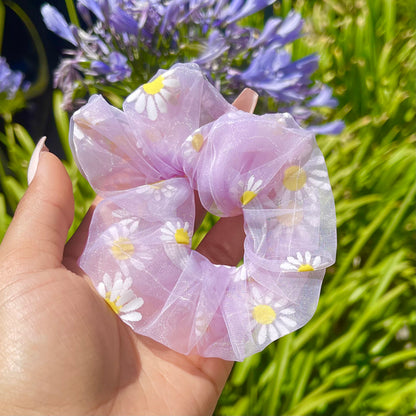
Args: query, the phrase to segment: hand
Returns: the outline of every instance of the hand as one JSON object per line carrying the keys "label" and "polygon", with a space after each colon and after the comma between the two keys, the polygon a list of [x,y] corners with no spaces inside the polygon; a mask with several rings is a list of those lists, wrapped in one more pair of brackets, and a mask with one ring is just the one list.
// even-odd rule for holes
{"label": "hand", "polygon": [[[212,413],[233,364],[220,359],[181,355],[146,337],[137,335],[117,317],[93,288],[89,280],[77,266],[77,260],[84,246],[94,205],[90,210],[79,229],[65,248],[66,235],[73,219],[73,199],[71,182],[61,162],[49,152],[41,152],[35,176],[17,209],[14,218],[0,247],[0,414],[87,414],[206,415]],[[244,235],[241,216],[219,220],[197,249],[213,262],[234,265],[242,258]],[[253,111],[257,96],[246,89],[234,103],[240,110]],[[204,212],[200,202],[197,206],[197,223],[202,220]],[[224,242],[223,235],[232,236]]]}

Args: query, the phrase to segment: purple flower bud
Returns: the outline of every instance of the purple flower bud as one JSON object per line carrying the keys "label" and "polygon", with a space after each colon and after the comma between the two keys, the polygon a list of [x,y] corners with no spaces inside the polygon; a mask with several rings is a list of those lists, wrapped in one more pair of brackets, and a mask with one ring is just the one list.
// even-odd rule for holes
{"label": "purple flower bud", "polygon": [[46,3],[41,8],[41,13],[45,24],[47,28],[62,38],[66,40],[76,46],[78,45],[76,40],[72,33],[71,29],[61,13],[54,7]]}
{"label": "purple flower bud", "polygon": [[170,32],[176,25],[181,12],[183,0],[174,0],[169,3],[166,7],[163,20],[159,30],[163,36],[166,32]]}
{"label": "purple flower bud", "polygon": [[90,68],[93,74],[100,75],[105,75],[110,73],[111,72],[111,68],[108,65],[101,61],[93,61],[91,62],[91,66]]}
{"label": "purple flower bud", "polygon": [[277,31],[277,34],[281,39],[284,43],[292,42],[298,38],[300,34],[301,29],[303,25],[303,21],[300,14],[295,12],[291,11],[282,22]]}
{"label": "purple flower bud", "polygon": [[119,7],[115,7],[117,8],[112,9],[110,15],[110,25],[118,32],[124,33],[128,33],[137,36],[138,34],[138,22],[132,17]]}
{"label": "purple flower bud", "polygon": [[105,78],[110,82],[114,82],[123,80],[131,75],[131,70],[128,65],[128,61],[126,57],[120,53],[116,52],[112,52],[109,57],[109,64],[111,71]]}
{"label": "purple flower bud", "polygon": [[77,4],[77,8],[78,12],[84,21],[88,26],[92,26],[93,24],[91,17],[90,10],[81,3],[79,1]]}
{"label": "purple flower bud", "polygon": [[225,11],[224,15],[222,19],[226,25],[236,22],[241,19],[257,12],[274,3],[275,3],[275,0],[246,0],[248,1],[240,0],[232,0],[229,6]]}
{"label": "purple flower bud", "polygon": [[333,96],[332,98],[332,89],[325,85],[323,85],[318,94],[306,104],[310,107],[328,107],[333,108],[337,106],[338,102]]}
{"label": "purple flower bud", "polygon": [[209,35],[208,42],[204,51],[198,58],[193,61],[199,65],[204,65],[211,62],[216,59],[224,53],[229,47],[226,42],[223,35],[217,30],[215,30]]}
{"label": "purple flower bud", "polygon": [[105,18],[102,7],[100,3],[105,3],[105,1],[103,2],[104,1],[99,2],[95,0],[78,0],[78,3],[82,5],[91,11],[100,21],[104,22]]}
{"label": "purple flower bud", "polygon": [[318,125],[310,126],[307,129],[315,133],[315,134],[332,135],[340,134],[344,129],[346,124],[342,121],[340,120],[336,120],[322,125]]}

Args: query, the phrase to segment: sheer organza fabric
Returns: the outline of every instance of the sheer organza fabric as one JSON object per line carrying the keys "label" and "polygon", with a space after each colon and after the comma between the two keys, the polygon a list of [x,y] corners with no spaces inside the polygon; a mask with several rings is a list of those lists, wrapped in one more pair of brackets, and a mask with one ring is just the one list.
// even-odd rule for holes
{"label": "sheer organza fabric", "polygon": [[[121,111],[111,106],[100,96],[92,96],[88,103],[74,114],[71,121],[70,144],[80,170],[103,200],[94,212],[85,249],[80,259],[80,266],[91,278],[98,291],[112,309],[138,333],[148,336],[180,353],[240,360],[263,349],[271,342],[301,327],[312,317],[318,302],[321,284],[326,268],[334,262],[336,249],[336,231],[334,201],[324,160],[312,133],[300,128],[289,114],[267,114],[259,116],[239,111],[229,104],[193,64],[177,64],[167,71],[160,70],[152,79],[128,96]],[[198,191],[202,205],[211,213],[223,217],[243,214],[246,237],[244,263],[239,268],[214,264],[191,248],[195,214],[194,190]]]}

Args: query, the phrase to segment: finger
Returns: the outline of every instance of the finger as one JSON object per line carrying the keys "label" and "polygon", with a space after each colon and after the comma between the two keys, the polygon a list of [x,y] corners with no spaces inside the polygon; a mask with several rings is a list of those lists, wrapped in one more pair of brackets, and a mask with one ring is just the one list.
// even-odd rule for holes
{"label": "finger", "polygon": [[209,259],[212,263],[233,266],[237,265],[242,258],[244,253],[244,243],[245,235],[243,225],[244,223],[242,214],[240,216],[225,218],[221,218],[212,228],[198,246],[197,251],[199,252]]}
{"label": "finger", "polygon": [[233,106],[240,110],[245,111],[251,113],[253,113],[257,103],[258,98],[258,94],[252,90],[248,88],[245,88],[236,99],[233,103]]}
{"label": "finger", "polygon": [[41,140],[36,147],[30,164],[31,168],[28,178],[30,182],[29,187],[19,204],[1,247],[1,256],[11,257],[13,263],[21,269],[27,267],[33,270],[40,270],[51,267],[57,267],[61,265],[66,236],[73,219],[74,205],[71,181],[63,165],[57,157],[46,150],[41,152],[45,140]]}
{"label": "finger", "polygon": [[98,195],[94,200],[82,221],[76,231],[66,245],[64,251],[64,264],[72,270],[76,264],[78,259],[81,255],[85,247],[88,238],[89,228],[95,208],[102,199]]}

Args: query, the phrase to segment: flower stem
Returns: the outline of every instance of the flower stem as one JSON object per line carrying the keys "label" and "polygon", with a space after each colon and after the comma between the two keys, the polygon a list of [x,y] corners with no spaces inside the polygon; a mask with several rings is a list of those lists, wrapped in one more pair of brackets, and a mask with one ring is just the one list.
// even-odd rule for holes
{"label": "flower stem", "polygon": [[65,0],[66,5],[68,13],[71,23],[78,27],[80,27],[80,25],[78,17],[74,3],[72,0]]}
{"label": "flower stem", "polygon": [[26,27],[32,39],[37,53],[39,62],[38,67],[38,75],[36,80],[25,93],[25,97],[27,100],[33,98],[42,94],[48,85],[49,77],[49,73],[46,53],[42,41],[35,26],[23,9],[14,2],[9,0],[5,0],[4,4],[14,11],[24,24]]}
{"label": "flower stem", "polygon": [[1,55],[3,39],[4,30],[5,16],[5,7],[2,0],[0,0],[0,55]]}

